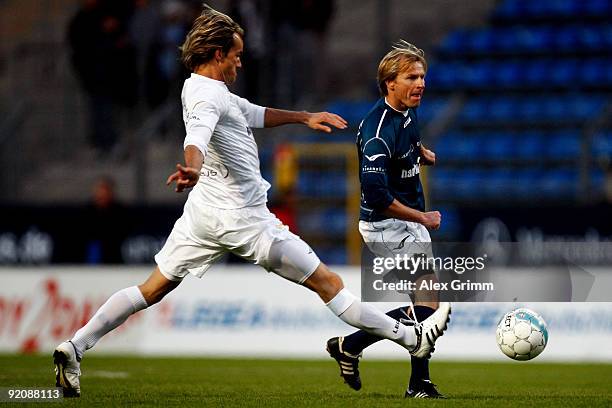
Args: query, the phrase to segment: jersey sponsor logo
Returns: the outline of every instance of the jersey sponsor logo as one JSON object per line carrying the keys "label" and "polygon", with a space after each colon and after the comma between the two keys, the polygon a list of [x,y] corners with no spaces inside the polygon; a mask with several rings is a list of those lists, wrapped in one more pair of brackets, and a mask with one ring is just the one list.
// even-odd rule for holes
{"label": "jersey sponsor logo", "polygon": [[379,173],[383,174],[385,173],[385,169],[380,167],[370,167],[366,166],[362,168],[362,172],[365,173]]}
{"label": "jersey sponsor logo", "polygon": [[379,158],[382,157],[387,156],[384,154],[376,154],[371,156],[365,155],[364,155],[370,162],[374,161]]}
{"label": "jersey sponsor logo", "polygon": [[411,169],[402,169],[401,178],[410,178],[415,176],[419,174],[420,172],[420,165],[415,163]]}
{"label": "jersey sponsor logo", "polygon": [[404,123],[403,127],[406,128],[411,122],[411,117],[408,117],[408,118]]}
{"label": "jersey sponsor logo", "polygon": [[227,166],[218,162],[214,162],[207,166],[201,170],[201,176],[206,177],[215,177],[219,176],[222,178],[227,178],[229,175],[229,170]]}

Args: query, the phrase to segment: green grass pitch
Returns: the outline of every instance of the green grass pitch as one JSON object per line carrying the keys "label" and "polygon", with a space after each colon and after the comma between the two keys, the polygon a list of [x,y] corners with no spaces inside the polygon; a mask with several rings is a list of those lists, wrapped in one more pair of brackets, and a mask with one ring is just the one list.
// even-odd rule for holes
{"label": "green grass pitch", "polygon": [[[342,383],[335,361],[287,360],[257,360],[184,358],[110,357],[89,355],[82,363],[82,398],[57,403],[63,406],[99,406],[108,408],[117,406],[246,407],[289,407],[304,406],[329,407],[403,407],[407,406],[482,407],[612,407],[612,364],[545,364],[536,362],[478,363],[433,361],[432,378],[442,392],[449,396],[450,400],[404,400],[403,395],[410,369],[408,362],[373,361],[363,360],[361,370],[364,387],[357,393]],[[0,360],[0,387],[47,387],[55,385],[51,356],[31,356],[1,355]],[[11,404],[0,402],[0,408]]]}

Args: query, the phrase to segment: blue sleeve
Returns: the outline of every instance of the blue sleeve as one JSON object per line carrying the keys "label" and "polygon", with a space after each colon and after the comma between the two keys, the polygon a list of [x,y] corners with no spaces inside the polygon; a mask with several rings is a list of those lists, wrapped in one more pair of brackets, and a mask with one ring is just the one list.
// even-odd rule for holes
{"label": "blue sleeve", "polygon": [[388,188],[388,168],[390,161],[390,149],[383,139],[377,138],[372,138],[367,142],[363,148],[363,156],[360,170],[361,176],[362,192],[365,203],[368,207],[374,210],[381,211],[389,207],[394,199]]}

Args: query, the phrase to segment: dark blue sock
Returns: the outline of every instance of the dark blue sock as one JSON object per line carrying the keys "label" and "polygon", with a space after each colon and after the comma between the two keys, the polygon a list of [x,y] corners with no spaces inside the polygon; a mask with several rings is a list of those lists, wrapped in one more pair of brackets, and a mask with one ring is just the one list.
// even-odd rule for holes
{"label": "dark blue sock", "polygon": [[[349,353],[356,355],[362,352],[364,349],[377,342],[384,339],[384,338],[371,334],[363,330],[359,330],[345,337],[343,343],[343,349]],[[408,306],[404,306],[390,311],[385,314],[397,320],[403,318],[407,318],[406,311]]]}
{"label": "dark blue sock", "polygon": [[[430,380],[429,369],[429,359],[417,358],[411,356],[411,373],[410,384],[412,385],[415,381],[420,380]],[[414,311],[417,321],[421,322],[426,319],[433,314],[435,310],[429,307],[417,305],[418,306],[414,306]]]}

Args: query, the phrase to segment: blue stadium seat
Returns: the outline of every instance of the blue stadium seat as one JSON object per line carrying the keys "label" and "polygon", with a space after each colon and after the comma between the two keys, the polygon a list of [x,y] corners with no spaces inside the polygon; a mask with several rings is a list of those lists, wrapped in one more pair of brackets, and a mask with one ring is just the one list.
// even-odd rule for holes
{"label": "blue stadium seat", "polygon": [[331,231],[334,233],[341,234],[347,231],[347,220],[346,213],[344,208],[331,208],[333,209],[328,209],[323,213],[325,224],[324,228],[321,230],[327,231]]}
{"label": "blue stadium seat", "polygon": [[419,123],[422,126],[426,124],[432,120],[445,108],[448,103],[448,98],[432,98],[428,97],[426,91],[425,96],[425,102],[418,108],[417,112]]}
{"label": "blue stadium seat", "polygon": [[558,169],[554,170],[549,170],[543,173],[542,177],[539,183],[539,191],[543,197],[550,198],[548,199],[555,198],[570,200],[576,199],[575,198],[578,186],[578,172],[574,169]]}
{"label": "blue stadium seat", "polygon": [[606,59],[600,58],[590,60],[581,66],[581,78],[585,84],[598,86],[605,85],[612,85],[612,71],[610,68],[612,65],[612,59],[608,58]]}
{"label": "blue stadium seat", "polygon": [[514,195],[518,200],[523,200],[534,197],[538,194],[539,188],[538,184],[542,176],[542,172],[537,169],[527,168],[525,169],[519,169],[513,170],[514,183],[512,189]]}
{"label": "blue stadium seat", "polygon": [[331,248],[314,248],[316,253],[319,257],[324,262],[329,265],[343,265],[347,264],[346,249],[342,246]]}
{"label": "blue stadium seat", "polygon": [[440,160],[450,159],[461,160],[471,160],[478,156],[480,152],[480,141],[472,135],[460,133],[452,133],[441,137],[436,145],[435,151],[437,155],[439,155]]}
{"label": "blue stadium seat", "polygon": [[347,231],[346,216],[344,208],[339,209],[324,209],[313,211],[302,212],[297,220],[299,231],[314,233],[319,233],[324,230],[328,234],[340,236],[344,234]]}
{"label": "blue stadium seat", "polygon": [[329,111],[338,114],[348,121],[349,125],[356,128],[372,107],[376,100],[368,100],[352,101],[338,100],[330,103],[325,109]]}
{"label": "blue stadium seat", "polygon": [[488,198],[505,197],[510,197],[514,195],[515,178],[512,170],[508,169],[497,169],[495,170],[484,172],[484,178],[479,189],[481,195]]}
{"label": "blue stadium seat", "polygon": [[445,38],[440,46],[440,50],[447,53],[452,54],[459,53],[463,47],[464,48],[468,41],[469,31],[465,29],[459,29],[452,32],[447,36]]}
{"label": "blue stadium seat", "polygon": [[432,195],[438,199],[453,199],[454,197],[455,182],[459,176],[459,172],[456,170],[436,166],[430,174],[431,174],[428,180]]}
{"label": "blue stadium seat", "polygon": [[321,172],[301,171],[299,174],[297,188],[299,193],[307,196],[330,197],[344,197],[346,194],[346,177],[344,173],[330,172]]}
{"label": "blue stadium seat", "polygon": [[516,141],[516,153],[518,159],[531,160],[541,159],[545,143],[542,133],[532,132],[517,133],[515,137]]}
{"label": "blue stadium seat", "polygon": [[500,97],[490,100],[484,100],[480,103],[485,103],[484,115],[479,119],[484,120],[490,120],[492,119],[498,121],[506,120],[510,118],[516,118],[517,113],[517,109],[525,105],[520,105],[515,102],[514,98],[509,98]]}
{"label": "blue stadium seat", "polygon": [[512,134],[504,133],[490,133],[480,137],[480,141],[482,156],[486,159],[492,160],[499,159],[509,159],[516,156],[516,148],[517,140]]}
{"label": "blue stadium seat", "polygon": [[598,194],[602,194],[605,192],[606,184],[606,175],[602,169],[597,168],[590,171],[590,180],[591,186]]}
{"label": "blue stadium seat", "polygon": [[481,194],[483,185],[486,179],[486,174],[484,170],[478,169],[462,169],[462,171],[458,173],[458,176],[455,180],[455,185],[453,191],[456,198],[464,200],[473,200]]}
{"label": "blue stadium seat", "polygon": [[602,159],[608,159],[608,160],[612,158],[612,130],[596,134],[593,138],[592,143],[592,153],[595,158]]}
{"label": "blue stadium seat", "polygon": [[491,52],[495,47],[497,43],[496,38],[496,32],[493,30],[489,30],[485,29],[472,32],[468,39],[468,46],[471,51],[480,54],[485,54]]}
{"label": "blue stadium seat", "polygon": [[576,159],[580,156],[581,146],[580,133],[577,131],[568,131],[551,134],[545,140],[546,145],[544,152],[547,158],[554,159]]}

